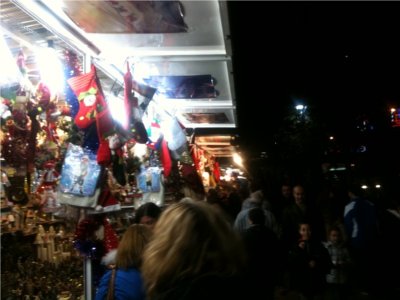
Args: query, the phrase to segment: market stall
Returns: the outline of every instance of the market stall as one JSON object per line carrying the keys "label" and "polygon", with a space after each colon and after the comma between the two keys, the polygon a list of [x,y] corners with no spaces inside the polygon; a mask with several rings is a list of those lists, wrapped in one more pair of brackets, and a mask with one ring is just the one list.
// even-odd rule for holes
{"label": "market stall", "polygon": [[[29,240],[30,252],[14,258],[10,248],[6,250],[8,263],[2,265],[11,269],[14,261],[29,267],[37,261],[53,270],[65,262],[84,256],[85,262],[82,292],[87,300],[93,298],[93,284],[96,280],[97,264],[110,251],[118,246],[118,231],[131,223],[136,208],[150,200],[161,207],[182,197],[182,186],[199,194],[204,190],[201,161],[207,152],[209,164],[215,165],[215,158],[223,156],[234,149],[217,150],[212,141],[199,138],[194,142],[186,130],[198,128],[213,130],[236,127],[234,92],[230,57],[229,34],[225,3],[217,1],[195,2],[160,1],[149,7],[145,2],[127,1],[13,1],[3,1],[0,10],[4,65],[8,67],[1,77],[1,200],[2,238],[18,235],[18,239],[11,239],[17,244]],[[39,293],[32,283],[21,282],[19,287],[9,288],[8,293]],[[71,286],[56,288],[59,293],[79,292],[79,275]],[[2,274],[19,271],[2,269]]]}

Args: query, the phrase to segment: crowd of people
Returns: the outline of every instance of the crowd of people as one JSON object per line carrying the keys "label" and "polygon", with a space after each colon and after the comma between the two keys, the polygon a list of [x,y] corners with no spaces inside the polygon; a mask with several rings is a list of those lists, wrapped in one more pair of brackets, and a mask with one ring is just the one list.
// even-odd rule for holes
{"label": "crowd of people", "polygon": [[[400,268],[400,201],[394,197],[380,206],[364,195],[358,184],[348,184],[339,189],[331,186],[316,193],[308,192],[309,187],[302,184],[285,182],[277,188],[277,194],[267,190],[264,185],[253,178],[245,184],[209,190],[203,199],[192,199],[188,197],[164,207],[158,207],[153,203],[147,203],[138,209],[134,223],[125,232],[118,247],[115,263],[112,267],[116,270],[116,279],[113,285],[113,295],[115,299],[148,299],[153,300],[188,299],[354,299],[364,296],[372,298],[384,295],[385,299],[398,299],[400,293],[398,285],[400,278],[397,272],[389,272]],[[104,275],[96,291],[96,300],[107,299],[112,272],[110,268]]]}

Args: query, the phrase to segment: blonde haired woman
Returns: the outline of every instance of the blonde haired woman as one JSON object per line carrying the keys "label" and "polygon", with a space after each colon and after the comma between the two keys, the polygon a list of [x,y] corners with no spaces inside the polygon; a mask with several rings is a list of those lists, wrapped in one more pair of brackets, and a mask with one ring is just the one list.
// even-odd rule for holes
{"label": "blonde haired woman", "polygon": [[[115,266],[116,270],[114,286],[114,299],[119,300],[141,300],[145,299],[145,291],[140,268],[142,264],[142,255],[151,235],[151,229],[144,225],[138,224],[134,224],[127,228],[122,237],[117,250]],[[102,277],[96,293],[96,300],[100,300],[107,299],[107,295],[112,271],[108,270]]]}
{"label": "blonde haired woman", "polygon": [[152,239],[144,253],[142,273],[147,290],[148,299],[154,300],[203,299],[245,299],[241,288],[245,289],[240,277],[244,263],[244,256],[243,247],[239,238],[225,219],[205,202],[186,200],[171,205],[163,212],[154,229]]}

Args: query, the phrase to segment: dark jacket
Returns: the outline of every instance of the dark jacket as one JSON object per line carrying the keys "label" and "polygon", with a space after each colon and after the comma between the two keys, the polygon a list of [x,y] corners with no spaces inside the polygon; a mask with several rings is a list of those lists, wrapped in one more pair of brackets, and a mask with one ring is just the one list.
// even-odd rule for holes
{"label": "dark jacket", "polygon": [[248,266],[246,278],[251,288],[251,292],[254,294],[250,299],[273,299],[273,292],[279,278],[279,272],[283,265],[282,247],[275,233],[267,227],[263,225],[251,225],[242,235],[247,255]]}
{"label": "dark jacket", "polygon": [[[326,285],[326,275],[333,266],[328,252],[321,242],[317,241],[305,241],[305,248],[303,249],[297,245],[294,246],[289,253],[288,261],[289,275],[289,287],[292,289],[297,290],[308,296],[319,294],[323,291]],[[310,267],[310,261],[315,261],[315,267]]]}
{"label": "dark jacket", "polygon": [[191,278],[184,279],[170,289],[154,295],[150,300],[219,300],[223,299],[236,300],[241,300],[246,299],[246,293],[248,290],[243,282],[243,278],[239,276],[235,276],[229,277],[220,275],[218,274],[210,273],[207,274]]}

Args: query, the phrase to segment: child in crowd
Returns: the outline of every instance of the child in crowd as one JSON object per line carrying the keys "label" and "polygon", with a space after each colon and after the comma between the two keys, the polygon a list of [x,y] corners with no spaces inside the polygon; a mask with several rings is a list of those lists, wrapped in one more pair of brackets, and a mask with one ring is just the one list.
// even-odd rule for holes
{"label": "child in crowd", "polygon": [[310,234],[312,233],[310,224],[304,221],[299,224],[299,238],[297,244],[295,244],[289,252],[288,262],[289,274],[289,289],[297,294],[302,299],[322,299],[326,286],[326,274],[328,273],[332,266],[328,251],[324,246],[321,241],[312,239]]}
{"label": "child in crowd", "polygon": [[343,236],[341,231],[339,227],[333,226],[328,232],[328,241],[324,243],[324,245],[328,251],[333,265],[330,271],[326,276],[326,280],[328,284],[327,295],[327,300],[337,300],[348,299],[349,294],[348,290],[349,270],[351,264],[351,260],[349,252],[347,248],[343,242]]}

